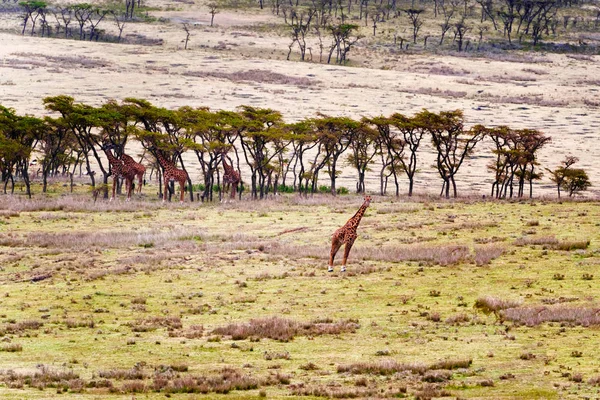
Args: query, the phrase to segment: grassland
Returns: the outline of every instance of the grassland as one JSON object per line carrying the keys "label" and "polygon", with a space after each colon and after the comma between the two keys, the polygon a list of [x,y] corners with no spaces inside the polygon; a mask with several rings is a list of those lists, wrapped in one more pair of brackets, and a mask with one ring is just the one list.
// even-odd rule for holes
{"label": "grassland", "polygon": [[0,397],[8,399],[37,398],[156,398],[363,397],[543,399],[598,398],[600,383],[598,289],[600,203],[543,201],[503,202],[475,200],[443,201],[436,198],[375,198],[362,221],[346,274],[326,273],[331,233],[351,216],[361,204],[360,196],[302,198],[287,196],[260,202],[162,204],[146,197],[129,202],[91,201],[89,193],[29,199],[0,196]]}

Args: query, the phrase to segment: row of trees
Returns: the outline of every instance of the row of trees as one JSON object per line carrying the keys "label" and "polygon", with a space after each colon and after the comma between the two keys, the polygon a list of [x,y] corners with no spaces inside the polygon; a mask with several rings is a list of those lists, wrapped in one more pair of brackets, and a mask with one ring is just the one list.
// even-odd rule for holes
{"label": "row of trees", "polygon": [[[220,186],[219,164],[222,152],[230,152],[237,170],[244,164],[250,171],[251,198],[262,198],[281,187],[289,188],[305,195],[318,191],[320,175],[326,174],[333,196],[337,193],[336,183],[344,162],[357,172],[356,191],[364,194],[366,173],[378,167],[381,194],[386,195],[389,181],[393,182],[396,197],[400,194],[400,181],[406,178],[409,197],[414,193],[415,177],[422,168],[421,154],[425,143],[429,143],[436,156],[434,166],[442,182],[440,196],[458,196],[456,179],[465,160],[471,156],[480,142],[488,137],[494,144],[492,161],[488,166],[494,177],[490,193],[497,198],[520,197],[533,195],[533,182],[542,177],[538,159],[539,150],[551,140],[540,131],[525,129],[513,129],[505,126],[488,128],[481,125],[465,128],[463,112],[459,110],[436,113],[424,110],[412,116],[400,114],[359,119],[321,115],[292,123],[285,123],[280,112],[274,110],[242,106],[236,111],[212,111],[206,108],[183,107],[173,110],[157,107],[145,100],[130,98],[120,103],[110,101],[98,107],[77,103],[69,95],[44,98],[44,107],[57,115],[40,118],[17,115],[13,110],[0,106],[0,164],[5,193],[10,182],[14,190],[15,175],[23,179],[27,192],[31,196],[28,167],[31,159],[37,157],[45,192],[49,175],[85,169],[93,186],[97,186],[94,165],[102,172],[102,183],[106,184],[111,174],[110,167],[99,148],[106,141],[117,145],[117,153],[121,153],[132,139],[138,141],[144,149],[146,160],[160,170],[156,162],[156,149],[171,155],[171,161],[187,172],[189,157],[182,157],[186,152],[194,155],[201,168],[204,190],[203,199],[212,200],[214,184]],[[573,168],[577,158],[570,157],[555,170],[548,170],[559,191],[566,190],[572,195],[588,188],[590,183],[585,171]],[[190,199],[194,199],[192,176],[188,173],[188,188]]]}
{"label": "row of trees", "polygon": [[[323,32],[334,32],[334,40],[328,49],[330,62],[333,48],[345,52],[336,60],[343,63],[345,55],[362,35],[360,25],[371,30],[373,37],[381,35],[393,37],[394,45],[412,42],[416,45],[420,34],[423,39],[423,46],[427,47],[428,39],[437,36],[438,45],[442,46],[449,36],[452,40],[452,44],[459,51],[467,50],[469,43],[477,43],[477,49],[481,46],[484,38],[503,37],[510,47],[517,38],[518,44],[528,41],[534,46],[540,43],[543,38],[551,35],[557,37],[560,31],[596,30],[600,25],[600,11],[595,12],[582,8],[578,2],[558,0],[435,0],[407,1],[387,0],[381,1],[365,0],[344,2],[329,0],[301,0],[286,2],[279,0],[269,0],[272,13],[282,16],[291,33],[290,52],[297,47],[303,61],[311,47],[308,38],[317,43],[323,56]],[[336,40],[335,31],[345,30],[349,34],[345,44]]]}
{"label": "row of trees", "polygon": [[126,0],[125,4],[115,3],[105,3],[98,5],[89,3],[61,4],[51,4],[42,0],[26,0],[18,3],[21,9],[22,31],[23,36],[27,30],[33,35],[60,37],[59,36],[78,38],[80,40],[98,40],[101,35],[105,34],[105,30],[99,28],[100,23],[109,18],[113,20],[119,33],[115,40],[120,42],[126,21],[134,19],[134,10],[141,5],[141,0]]}

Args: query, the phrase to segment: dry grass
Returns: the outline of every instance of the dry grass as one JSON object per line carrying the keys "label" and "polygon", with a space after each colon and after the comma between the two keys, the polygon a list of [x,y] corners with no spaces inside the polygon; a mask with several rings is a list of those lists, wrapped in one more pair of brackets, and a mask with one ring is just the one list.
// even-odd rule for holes
{"label": "dry grass", "polygon": [[586,327],[600,325],[600,308],[579,306],[579,307],[559,305],[554,307],[542,306],[532,306],[509,308],[502,311],[501,314],[504,319],[521,325],[532,326],[536,326],[548,322],[555,322]]}
{"label": "dry grass", "polygon": [[516,246],[520,246],[535,245],[555,250],[569,251],[579,249],[586,249],[590,244],[590,240],[560,240],[552,236],[544,236],[542,237],[525,237],[517,239],[514,243]]}
{"label": "dry grass", "polygon": [[190,76],[206,78],[212,78],[223,79],[238,83],[241,82],[251,82],[265,84],[277,84],[290,85],[302,87],[309,87],[321,83],[317,80],[304,77],[295,77],[274,72],[268,70],[252,69],[228,73],[224,72],[194,71],[184,72],[183,76]]}
{"label": "dry grass", "polygon": [[391,375],[396,373],[405,371],[417,374],[422,375],[431,370],[450,370],[462,368],[469,368],[472,363],[472,359],[447,359],[439,361],[429,365],[422,363],[400,363],[392,359],[375,362],[364,362],[345,365],[338,365],[337,372],[340,373],[359,374],[382,375]]}
{"label": "dry grass", "polygon": [[170,317],[154,316],[149,318],[140,319],[128,324],[131,328],[133,332],[144,332],[153,331],[160,328],[167,328],[168,330],[181,329],[182,325],[181,319],[178,317]]}
{"label": "dry grass", "polygon": [[480,297],[475,301],[474,307],[482,311],[486,314],[494,313],[497,314],[501,310],[503,310],[518,307],[522,304],[522,301],[501,299],[493,296],[483,296],[485,297]]}
{"label": "dry grass", "polygon": [[337,322],[328,319],[322,320],[317,320],[303,323],[288,319],[277,317],[253,319],[246,323],[236,323],[214,329],[211,334],[231,336],[232,340],[243,340],[249,338],[268,338],[284,342],[290,341],[296,336],[305,336],[334,335],[348,332],[353,333],[359,328],[358,321],[354,320],[344,320]]}

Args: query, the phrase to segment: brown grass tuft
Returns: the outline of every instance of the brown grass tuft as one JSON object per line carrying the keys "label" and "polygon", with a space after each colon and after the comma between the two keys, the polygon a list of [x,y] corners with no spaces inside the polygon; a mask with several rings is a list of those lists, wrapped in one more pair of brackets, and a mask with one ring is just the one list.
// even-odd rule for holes
{"label": "brown grass tuft", "polygon": [[553,236],[546,236],[542,237],[525,237],[517,239],[514,243],[517,246],[536,245],[540,245],[544,247],[549,249],[567,251],[579,249],[586,249],[590,244],[590,240],[559,240]]}
{"label": "brown grass tuft", "polygon": [[498,313],[498,311],[511,308],[518,307],[521,305],[522,301],[500,299],[496,297],[490,296],[485,296],[477,299],[474,305],[475,308],[479,309],[486,314],[494,313]]}
{"label": "brown grass tuft", "polygon": [[536,326],[546,322],[558,322],[572,325],[589,326],[596,326],[600,325],[600,309],[589,307],[577,307],[560,305],[551,307],[545,306],[534,306],[510,308],[502,311],[501,314],[504,319],[523,325],[532,326]]}
{"label": "brown grass tuft", "polygon": [[283,318],[275,317],[253,319],[246,323],[237,323],[216,329],[211,332],[214,334],[231,336],[233,340],[243,340],[249,338],[268,338],[284,342],[290,341],[296,336],[315,336],[329,334],[334,335],[346,332],[354,332],[359,328],[358,321],[354,320],[344,320],[337,322],[333,322],[330,320],[319,320],[303,323]]}

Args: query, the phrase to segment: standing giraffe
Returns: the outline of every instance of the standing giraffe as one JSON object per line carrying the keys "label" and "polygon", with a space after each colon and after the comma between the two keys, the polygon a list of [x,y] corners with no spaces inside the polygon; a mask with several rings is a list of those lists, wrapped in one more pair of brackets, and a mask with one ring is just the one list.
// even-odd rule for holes
{"label": "standing giraffe", "polygon": [[231,199],[235,198],[237,186],[241,180],[240,175],[233,167],[233,162],[231,162],[231,165],[228,165],[226,159],[226,153],[221,153],[221,154],[224,171],[223,180],[224,184],[228,184],[231,185]]}
{"label": "standing giraffe", "polygon": [[112,170],[113,178],[112,195],[110,201],[114,200],[115,196],[116,187],[118,178],[120,177],[124,178],[126,183],[127,197],[126,201],[130,201],[133,183],[133,180],[135,176],[135,171],[126,165],[120,160],[113,155],[110,150],[116,147],[114,144],[107,143],[102,145],[101,148],[104,152],[110,164]]}
{"label": "standing giraffe", "polygon": [[160,150],[156,147],[152,147],[151,150],[153,150],[156,156],[157,160],[163,169],[164,186],[163,195],[163,202],[165,202],[167,197],[168,186],[169,182],[173,181],[177,181],[180,186],[180,202],[184,203],[184,191],[186,182],[188,178],[188,175],[186,171],[177,168],[173,162],[164,157]]}
{"label": "standing giraffe", "polygon": [[138,179],[138,187],[137,191],[140,195],[143,183],[143,179],[146,169],[146,167],[140,163],[136,162],[132,157],[124,153],[123,153],[120,158],[123,163],[130,168],[134,170],[136,175]]}
{"label": "standing giraffe", "polygon": [[371,201],[371,196],[364,196],[364,202],[354,216],[348,220],[344,226],[335,231],[332,238],[332,244],[329,263],[328,272],[333,272],[333,266],[335,255],[342,245],[345,244],[344,258],[342,263],[341,272],[345,272],[347,259],[354,242],[358,236],[356,232],[360,221]]}

